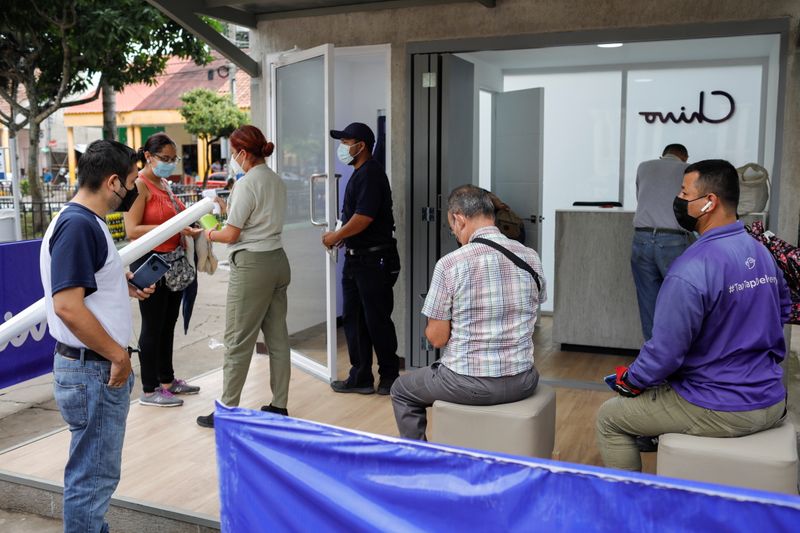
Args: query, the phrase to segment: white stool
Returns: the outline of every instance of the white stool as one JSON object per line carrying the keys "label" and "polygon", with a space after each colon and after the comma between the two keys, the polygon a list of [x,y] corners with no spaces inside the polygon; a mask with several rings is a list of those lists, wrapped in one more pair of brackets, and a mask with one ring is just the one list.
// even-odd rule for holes
{"label": "white stool", "polygon": [[429,438],[431,442],[517,455],[550,458],[554,447],[556,404],[555,389],[540,383],[532,396],[517,402],[487,406],[462,405],[443,401],[435,401],[432,410],[432,428]]}
{"label": "white stool", "polygon": [[797,437],[792,423],[785,421],[778,427],[746,436],[733,438],[710,438],[671,433],[660,436],[657,457],[657,475],[792,494],[797,494],[798,470]]}

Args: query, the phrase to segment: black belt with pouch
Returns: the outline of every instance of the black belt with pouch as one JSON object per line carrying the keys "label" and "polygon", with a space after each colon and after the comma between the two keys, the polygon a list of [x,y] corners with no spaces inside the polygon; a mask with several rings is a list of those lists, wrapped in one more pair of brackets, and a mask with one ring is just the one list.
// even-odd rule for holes
{"label": "black belt with pouch", "polygon": [[98,353],[87,348],[77,348],[71,347],[60,342],[56,342],[56,352],[61,355],[68,358],[79,360],[81,359],[81,351],[83,351],[83,359],[93,361],[105,361],[110,362],[109,360]]}

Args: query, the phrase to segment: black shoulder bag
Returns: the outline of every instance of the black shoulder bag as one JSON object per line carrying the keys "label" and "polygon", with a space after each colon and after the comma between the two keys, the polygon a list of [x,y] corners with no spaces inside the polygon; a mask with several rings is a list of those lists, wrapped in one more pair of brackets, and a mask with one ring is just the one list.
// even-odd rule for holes
{"label": "black shoulder bag", "polygon": [[475,242],[487,245],[495,249],[503,254],[517,266],[526,271],[532,275],[537,287],[537,291],[541,293],[541,282],[539,276],[529,264],[512,252],[499,244],[493,241],[479,237],[472,240],[471,242]]}

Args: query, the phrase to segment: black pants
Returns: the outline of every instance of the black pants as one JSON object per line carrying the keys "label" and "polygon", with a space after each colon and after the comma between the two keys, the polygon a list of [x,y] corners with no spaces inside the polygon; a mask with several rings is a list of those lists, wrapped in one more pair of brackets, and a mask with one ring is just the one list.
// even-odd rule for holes
{"label": "black pants", "polygon": [[[174,380],[173,357],[173,346],[174,332],[182,301],[183,291],[174,292],[169,290],[161,279],[156,285],[156,291],[148,298],[139,302],[141,317],[141,329],[139,340],[140,373],[144,393],[151,393],[162,383],[170,383]],[[131,265],[132,272],[152,254],[148,254]]]}
{"label": "black pants", "polygon": [[396,248],[371,255],[355,256],[346,256],[342,279],[343,295],[343,321],[351,365],[349,381],[358,386],[371,386],[375,381],[372,373],[373,347],[377,357],[380,380],[392,381],[399,375],[399,359],[397,355],[397,340],[395,328],[391,318],[393,307],[393,287],[397,280],[400,268],[399,259]]}

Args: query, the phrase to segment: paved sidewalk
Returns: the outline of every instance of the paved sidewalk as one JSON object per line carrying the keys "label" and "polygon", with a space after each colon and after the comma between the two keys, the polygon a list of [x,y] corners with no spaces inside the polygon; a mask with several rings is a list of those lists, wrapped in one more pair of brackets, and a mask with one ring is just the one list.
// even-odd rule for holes
{"label": "paved sidewalk", "polygon": [[63,530],[63,521],[50,519],[34,515],[19,513],[8,512],[0,509],[0,531],[7,533],[61,533]]}

